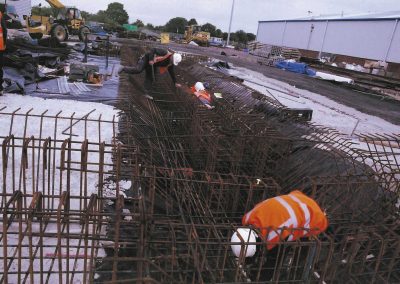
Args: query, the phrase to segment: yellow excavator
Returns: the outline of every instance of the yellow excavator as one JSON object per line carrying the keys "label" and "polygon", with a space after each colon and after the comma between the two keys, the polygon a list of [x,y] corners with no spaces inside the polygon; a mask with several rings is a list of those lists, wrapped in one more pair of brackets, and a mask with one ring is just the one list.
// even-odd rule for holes
{"label": "yellow excavator", "polygon": [[72,7],[67,7],[58,0],[46,0],[52,8],[55,8],[57,12],[57,16],[55,18],[51,16],[31,15],[30,17],[24,16],[26,22],[27,30],[33,39],[39,39],[46,35],[56,38],[60,41],[66,41],[70,35],[78,35],[82,42],[85,38],[85,33],[89,33],[90,29],[87,27],[79,9]]}
{"label": "yellow excavator", "polygon": [[193,41],[199,45],[202,46],[208,46],[210,38],[210,33],[208,32],[201,31],[201,26],[193,25],[189,26],[186,26],[185,29],[184,39],[187,44]]}

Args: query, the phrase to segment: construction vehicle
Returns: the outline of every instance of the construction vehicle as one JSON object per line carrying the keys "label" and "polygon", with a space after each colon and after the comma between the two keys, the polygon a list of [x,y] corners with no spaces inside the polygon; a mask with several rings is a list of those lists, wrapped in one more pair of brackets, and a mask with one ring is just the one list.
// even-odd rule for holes
{"label": "construction vehicle", "polygon": [[54,38],[56,38],[60,41],[66,41],[70,35],[78,35],[80,40],[83,41],[86,33],[90,33],[89,27],[87,27],[79,9],[72,7],[67,7],[58,0],[46,0],[50,5],[53,8],[57,11],[56,17],[51,17],[38,15],[24,16],[26,22],[27,30],[33,39],[39,39],[43,37],[43,35],[49,35]]}
{"label": "construction vehicle", "polygon": [[187,44],[191,42],[192,41],[202,46],[208,46],[208,45],[210,38],[210,33],[208,32],[201,31],[201,26],[193,25],[189,26],[186,26],[185,29],[184,39]]}

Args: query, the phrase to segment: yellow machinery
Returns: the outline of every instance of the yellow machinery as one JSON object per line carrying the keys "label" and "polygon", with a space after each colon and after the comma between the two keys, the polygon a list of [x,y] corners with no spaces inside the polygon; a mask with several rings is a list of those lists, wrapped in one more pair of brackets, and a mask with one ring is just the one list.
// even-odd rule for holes
{"label": "yellow machinery", "polygon": [[169,44],[170,40],[170,36],[169,33],[161,33],[161,43],[164,44]]}
{"label": "yellow machinery", "polygon": [[210,38],[210,33],[201,31],[201,26],[191,25],[193,26],[186,26],[185,31],[184,38],[186,43],[191,43],[189,42],[193,41],[199,45],[204,46],[208,46]]}
{"label": "yellow machinery", "polygon": [[52,35],[50,36],[56,38],[60,41],[64,41],[67,40],[69,35],[78,35],[80,40],[83,41],[85,37],[85,33],[89,33],[90,29],[86,26],[79,9],[71,7],[67,7],[58,0],[45,0],[49,3],[51,7],[56,9],[58,13],[56,17],[57,18],[38,15],[33,15],[30,17],[24,16],[29,34],[34,39],[39,39],[43,37],[43,35]]}

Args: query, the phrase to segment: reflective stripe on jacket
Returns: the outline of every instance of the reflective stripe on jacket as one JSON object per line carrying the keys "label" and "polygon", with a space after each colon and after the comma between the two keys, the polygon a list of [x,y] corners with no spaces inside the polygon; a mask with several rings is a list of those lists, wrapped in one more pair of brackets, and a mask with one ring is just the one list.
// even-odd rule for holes
{"label": "reflective stripe on jacket", "polygon": [[168,53],[164,56],[156,56],[155,54],[154,59],[154,64],[161,62],[165,60],[170,59],[170,58],[173,54],[169,52],[166,52]]}
{"label": "reflective stripe on jacket", "polygon": [[[280,196],[266,200],[258,204],[249,212],[243,216],[242,225],[252,225],[260,230],[263,237],[269,242],[268,249],[275,247],[279,241],[285,240],[292,241],[304,237],[315,236],[326,230],[328,225],[328,221],[324,213],[315,201],[301,192],[296,190],[287,195]],[[303,228],[305,230],[289,230]],[[282,230],[283,226],[288,229]]]}
{"label": "reflective stripe on jacket", "polygon": [[[164,56],[154,56],[154,64],[156,64],[163,61],[167,60],[171,60],[170,59],[173,54],[169,52],[166,52],[168,53]],[[170,65],[171,67],[172,63],[170,63],[166,66],[160,66],[159,69],[160,74],[162,74],[166,73]]]}

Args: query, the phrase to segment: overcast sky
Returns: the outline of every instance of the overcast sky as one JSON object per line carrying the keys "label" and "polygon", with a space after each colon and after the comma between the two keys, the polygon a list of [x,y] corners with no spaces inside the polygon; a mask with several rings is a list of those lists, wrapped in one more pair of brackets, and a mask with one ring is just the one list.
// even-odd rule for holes
{"label": "overcast sky", "polygon": [[[236,0],[232,30],[234,31],[242,29],[248,32],[256,33],[259,20],[291,19],[308,16],[308,11],[312,11],[312,15],[320,15],[341,14],[342,12],[346,15],[358,13],[396,11],[400,11],[400,0]],[[83,10],[94,13],[100,10],[105,10],[108,4],[112,2],[119,2],[123,4],[129,15],[131,23],[139,18],[145,23],[151,23],[154,25],[164,25],[170,18],[175,17],[196,18],[200,25],[209,22],[215,25],[224,31],[228,30],[231,5],[233,0],[121,0],[117,1],[103,0],[61,0],[66,6],[75,6]],[[40,3],[45,4],[45,0],[32,0],[33,5]]]}

